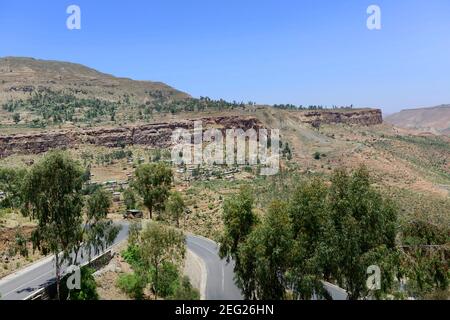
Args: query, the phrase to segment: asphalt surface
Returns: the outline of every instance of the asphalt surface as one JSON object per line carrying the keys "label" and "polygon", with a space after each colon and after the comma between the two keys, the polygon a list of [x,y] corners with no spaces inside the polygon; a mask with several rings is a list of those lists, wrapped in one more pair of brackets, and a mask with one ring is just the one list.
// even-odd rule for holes
{"label": "asphalt surface", "polygon": [[[54,259],[50,257],[37,262],[23,269],[0,280],[0,292],[1,296],[0,299],[5,300],[23,300],[37,291],[55,282],[56,276]],[[116,244],[127,238],[128,234],[128,224],[121,224],[122,228],[119,233],[114,243]],[[84,259],[78,259],[82,263],[88,262],[88,256],[85,251]],[[61,270],[63,274],[69,266],[67,263],[62,266]]]}
{"label": "asphalt surface", "polygon": [[[218,249],[216,244],[210,240],[203,238],[190,235],[186,236],[187,247],[204,261],[207,270],[206,291],[206,299],[217,300],[235,300],[242,299],[239,289],[234,285],[233,276],[233,263],[228,264],[223,260],[218,257]],[[6,300],[23,300],[37,291],[45,287],[54,282],[56,277],[54,259],[50,258],[46,258],[0,280],[0,289],[1,299]],[[128,223],[121,223],[122,227],[114,243],[115,244],[119,243],[126,239],[128,235]],[[64,274],[69,266],[66,263],[61,269]],[[87,262],[87,254],[85,254],[85,259],[80,259],[81,263]]]}
{"label": "asphalt surface", "polygon": [[[192,235],[186,235],[187,248],[197,255],[203,261],[206,268],[206,290],[205,295],[207,300],[242,300],[243,298],[240,291],[235,284],[233,271],[234,265],[233,260],[228,263],[218,257],[218,245],[211,240],[205,238]],[[55,270],[54,259],[50,257],[37,262],[23,269],[0,280],[0,299],[5,300],[23,300],[37,291],[45,287],[54,282],[56,277]],[[345,300],[347,295],[343,289],[328,283],[324,283],[325,286],[335,300]],[[121,223],[122,227],[113,245],[120,243],[128,237],[128,223]],[[68,267],[67,264],[61,267],[63,274]],[[87,262],[87,254],[84,254],[84,258],[81,262]]]}
{"label": "asphalt surface", "polygon": [[233,270],[234,266],[233,262],[228,263],[224,260],[221,260],[218,255],[218,245],[214,242],[205,238],[188,235],[186,238],[188,249],[195,253],[199,258],[203,260],[206,266],[207,277],[206,286],[206,300],[242,300],[243,298],[240,291],[236,286],[234,280],[234,274]]}

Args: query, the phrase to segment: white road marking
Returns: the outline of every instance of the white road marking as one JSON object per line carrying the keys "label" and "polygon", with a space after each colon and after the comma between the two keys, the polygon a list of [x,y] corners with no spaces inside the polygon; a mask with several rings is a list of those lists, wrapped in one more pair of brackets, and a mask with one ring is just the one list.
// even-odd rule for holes
{"label": "white road marking", "polygon": [[11,291],[10,291],[3,296],[1,297],[5,297],[13,293],[18,291],[23,287],[34,281],[39,279],[47,275],[48,274],[53,272],[55,270],[51,270],[43,274],[38,277],[33,279],[18,287]]}
{"label": "white road marking", "polygon": [[225,291],[224,286],[225,278],[224,271],[224,267],[222,263],[222,291]]}

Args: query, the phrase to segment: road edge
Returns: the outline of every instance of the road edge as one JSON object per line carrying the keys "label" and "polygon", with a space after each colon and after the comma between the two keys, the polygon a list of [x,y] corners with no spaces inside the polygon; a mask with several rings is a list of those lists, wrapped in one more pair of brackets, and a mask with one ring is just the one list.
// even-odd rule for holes
{"label": "road edge", "polygon": [[199,287],[200,295],[200,300],[206,300],[206,293],[207,273],[207,269],[204,261],[194,252],[188,248],[187,249],[187,250],[195,260],[199,266],[200,268],[200,289]]}

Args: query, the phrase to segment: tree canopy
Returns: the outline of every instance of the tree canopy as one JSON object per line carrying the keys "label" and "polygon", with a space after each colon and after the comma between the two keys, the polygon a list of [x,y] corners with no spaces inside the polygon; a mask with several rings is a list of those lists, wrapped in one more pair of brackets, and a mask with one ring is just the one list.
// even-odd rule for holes
{"label": "tree canopy", "polygon": [[[236,262],[235,271],[237,283],[247,299],[284,299],[289,292],[294,298],[309,299],[314,297],[331,298],[323,284],[324,280],[335,282],[347,291],[349,299],[365,298],[373,294],[378,295],[389,292],[394,279],[397,253],[395,240],[396,236],[397,216],[395,208],[372,187],[368,171],[362,166],[350,174],[343,170],[336,170],[331,180],[331,185],[327,185],[324,180],[317,178],[301,183],[285,201],[276,200],[269,207],[264,217],[258,222],[252,210],[253,204],[249,191],[243,191],[225,202],[223,210],[224,230],[222,237],[220,252],[223,257],[232,257]],[[367,286],[367,269],[373,265],[378,265],[382,271],[381,289],[374,294]]]}
{"label": "tree canopy", "polygon": [[138,167],[135,172],[135,178],[133,186],[143,199],[143,202],[149,211],[149,218],[152,219],[153,210],[156,210],[160,212],[164,209],[165,201],[169,195],[170,187],[172,183],[173,175],[171,168],[162,163],[154,163],[150,164],[144,164]]}
{"label": "tree canopy", "polygon": [[80,240],[80,230],[82,222],[83,199],[81,194],[83,169],[63,152],[51,152],[40,162],[34,165],[30,172],[25,178],[23,186],[23,214],[37,220],[37,228],[33,231],[32,238],[33,244],[44,253],[53,253],[55,257],[57,283],[59,297],[60,267],[61,263],[59,253],[63,252],[63,260],[69,257],[71,252]]}

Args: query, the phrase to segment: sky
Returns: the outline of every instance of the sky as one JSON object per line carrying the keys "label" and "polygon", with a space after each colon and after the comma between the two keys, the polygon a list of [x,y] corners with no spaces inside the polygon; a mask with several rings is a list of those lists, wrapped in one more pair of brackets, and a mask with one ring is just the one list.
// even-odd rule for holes
{"label": "sky", "polygon": [[[407,108],[431,106],[450,103],[450,0],[234,0],[130,0],[126,1],[100,0],[43,0],[39,1],[0,0],[0,56],[22,56],[80,63],[106,73],[141,80],[162,81],[195,97],[204,96],[264,104],[290,103],[300,105],[349,105],[381,108],[388,114]],[[69,30],[66,25],[68,5],[78,5],[81,10],[81,30]],[[373,3],[381,8],[381,30],[368,30],[366,21],[369,17],[366,9]]]}

